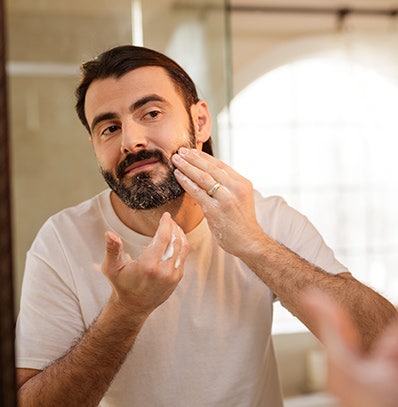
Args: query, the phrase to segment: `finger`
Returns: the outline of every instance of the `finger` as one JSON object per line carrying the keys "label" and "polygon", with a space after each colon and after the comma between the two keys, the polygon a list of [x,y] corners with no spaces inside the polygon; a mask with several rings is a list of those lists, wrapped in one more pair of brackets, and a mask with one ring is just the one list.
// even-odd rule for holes
{"label": "finger", "polygon": [[123,244],[119,236],[112,232],[109,231],[105,233],[105,257],[102,266],[102,270],[105,275],[110,276],[116,272],[120,270],[123,265],[123,260],[122,256],[123,250]]}
{"label": "finger", "polygon": [[[189,178],[183,173],[179,170],[177,168],[174,172],[175,177],[184,190],[197,202],[202,206],[210,204],[212,199],[205,190]],[[217,193],[221,192],[220,189]]]}
{"label": "finger", "polygon": [[234,181],[241,178],[241,176],[221,161],[209,155],[198,150],[189,150],[181,147],[179,154],[175,154],[172,158],[174,165],[185,175],[205,191],[209,191],[215,183],[219,182],[226,187],[232,188]]}
{"label": "finger", "polygon": [[241,176],[237,172],[225,163],[217,158],[197,149],[180,148],[177,155],[178,155],[191,165],[205,172],[215,176],[219,180],[223,181],[229,178],[236,178]]}
{"label": "finger", "polygon": [[185,238],[184,244],[187,244],[185,236],[182,231],[172,219],[169,213],[165,212],[162,216],[156,233],[151,246],[151,251],[149,255],[152,257],[155,256],[158,261],[172,263],[174,267],[183,245],[181,240]]}
{"label": "finger", "polygon": [[177,225],[176,226],[176,237],[177,235],[175,246],[175,261],[174,265],[175,269],[183,269],[184,264],[186,258],[189,251],[189,244],[185,234],[181,228]]}
{"label": "finger", "polygon": [[189,247],[185,234],[179,226],[172,220],[171,221],[172,229],[171,234],[171,238],[169,243],[165,251],[162,256],[161,261],[164,262],[168,262],[172,267],[168,269],[171,273],[175,270],[181,269],[182,270]]}
{"label": "finger", "polygon": [[171,236],[170,240],[161,258],[162,263],[163,262],[168,260],[174,257],[175,255],[175,244],[176,237],[174,233],[172,233]]}
{"label": "finger", "polygon": [[171,237],[172,224],[171,223],[171,218],[170,213],[166,212],[162,214],[160,219],[159,224],[153,239],[151,243],[147,248],[151,248],[151,256],[155,255],[157,258],[161,258],[166,249],[170,241]]}
{"label": "finger", "polygon": [[211,174],[205,171],[190,163],[183,158],[179,155],[176,155],[173,160],[173,162],[180,173],[184,174],[186,178],[191,180],[193,183],[191,186],[195,189],[194,187],[200,188],[201,190],[206,191],[210,190],[212,186],[216,183],[216,178],[215,171]]}

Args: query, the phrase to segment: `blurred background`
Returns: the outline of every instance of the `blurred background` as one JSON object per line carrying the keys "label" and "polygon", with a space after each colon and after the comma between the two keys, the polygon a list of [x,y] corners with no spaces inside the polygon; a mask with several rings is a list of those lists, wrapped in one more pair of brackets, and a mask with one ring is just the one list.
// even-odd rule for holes
{"label": "blurred background", "polygon": [[[249,178],[264,195],[281,195],[294,207],[310,218],[339,258],[356,277],[398,304],[398,124],[396,119],[398,102],[398,0],[354,0],[321,2],[317,0],[113,0],[5,0],[6,24],[6,65],[8,96],[15,310],[17,314],[26,251],[43,222],[57,211],[85,200],[104,189],[105,185],[98,171],[88,138],[74,111],[74,91],[79,80],[79,64],[114,46],[129,43],[155,48],[178,61],[195,80],[201,96],[209,103],[214,123],[213,137],[218,156]],[[287,406],[336,406],[335,401],[326,394],[324,387],[323,354],[317,342],[302,324],[277,305],[275,312],[274,335]]]}

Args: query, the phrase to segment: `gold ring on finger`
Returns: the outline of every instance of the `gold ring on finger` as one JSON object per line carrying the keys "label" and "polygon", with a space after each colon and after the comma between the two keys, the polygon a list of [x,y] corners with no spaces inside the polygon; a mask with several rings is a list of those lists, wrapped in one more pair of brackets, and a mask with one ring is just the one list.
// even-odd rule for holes
{"label": "gold ring on finger", "polygon": [[211,197],[215,196],[214,195],[221,186],[222,185],[218,182],[216,182],[207,192],[207,194]]}

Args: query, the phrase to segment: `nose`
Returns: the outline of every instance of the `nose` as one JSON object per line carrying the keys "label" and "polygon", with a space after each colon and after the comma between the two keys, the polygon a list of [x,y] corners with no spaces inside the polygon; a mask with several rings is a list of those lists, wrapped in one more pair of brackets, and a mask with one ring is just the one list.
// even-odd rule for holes
{"label": "nose", "polygon": [[139,126],[132,123],[128,123],[123,126],[122,134],[121,147],[121,152],[124,154],[129,154],[141,149],[146,148],[148,143],[146,138],[145,133]]}

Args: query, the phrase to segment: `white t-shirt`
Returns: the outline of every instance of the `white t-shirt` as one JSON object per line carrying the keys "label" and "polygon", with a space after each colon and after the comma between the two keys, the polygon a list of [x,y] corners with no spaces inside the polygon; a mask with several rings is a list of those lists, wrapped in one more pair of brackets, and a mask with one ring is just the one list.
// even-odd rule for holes
{"label": "white t-shirt", "polygon": [[[273,294],[267,286],[237,258],[223,251],[213,239],[205,219],[187,236],[190,247],[183,278],[170,298],[151,314],[139,334],[133,348],[102,401],[100,406],[177,407],[226,407],[283,406],[271,335]],[[115,214],[110,201],[110,191],[106,190],[99,195],[75,207],[64,210],[50,218],[43,226],[28,252],[22,292],[21,308],[17,323],[17,367],[42,369],[65,353],[90,325],[100,312],[111,292],[110,285],[100,270],[104,255],[104,232],[111,229],[123,239],[125,251],[136,258],[153,239],[136,233],[124,225]],[[319,234],[306,218],[290,207],[279,197],[262,198],[257,192],[255,196],[257,217],[264,230],[272,237],[311,262],[331,273],[348,271],[336,259]]]}

